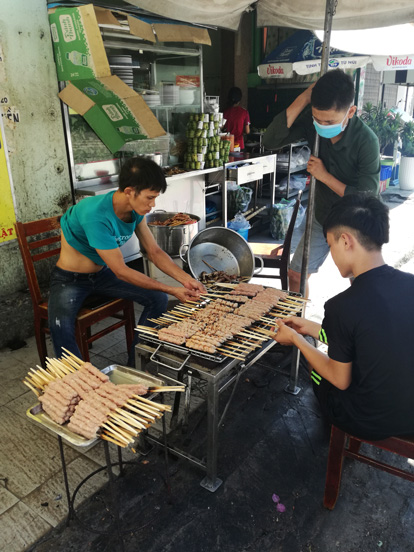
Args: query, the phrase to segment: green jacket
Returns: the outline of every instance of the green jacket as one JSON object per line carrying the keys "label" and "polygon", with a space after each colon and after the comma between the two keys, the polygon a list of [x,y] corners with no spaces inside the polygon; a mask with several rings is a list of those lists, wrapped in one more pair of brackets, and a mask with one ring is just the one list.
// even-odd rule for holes
{"label": "green jacket", "polygon": [[[319,155],[329,173],[346,185],[345,194],[361,191],[367,191],[377,195],[379,191],[380,159],[378,139],[372,130],[355,115],[348,124],[341,139],[333,145],[330,139],[320,138]],[[291,127],[287,129],[286,111],[279,113],[271,123],[263,137],[263,144],[266,149],[273,150],[305,138],[312,151],[316,133],[313,123],[310,105],[299,116]],[[340,197],[324,184],[317,180],[315,191],[315,218],[322,225],[333,203]]]}

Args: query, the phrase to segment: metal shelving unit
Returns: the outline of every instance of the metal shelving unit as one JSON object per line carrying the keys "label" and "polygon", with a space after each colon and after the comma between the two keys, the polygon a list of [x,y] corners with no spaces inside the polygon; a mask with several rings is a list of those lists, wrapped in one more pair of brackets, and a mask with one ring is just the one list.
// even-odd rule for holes
{"label": "metal shelving unit", "polygon": [[279,155],[283,153],[288,153],[288,162],[285,164],[278,161],[276,165],[276,173],[280,175],[287,176],[287,182],[286,191],[278,191],[278,184],[276,184],[275,189],[275,193],[277,198],[285,198],[287,199],[296,196],[299,192],[296,190],[290,190],[290,178],[292,174],[300,172],[306,170],[307,166],[306,164],[301,165],[291,168],[293,149],[308,145],[306,141],[301,141],[299,142],[295,142],[282,147],[276,150]]}

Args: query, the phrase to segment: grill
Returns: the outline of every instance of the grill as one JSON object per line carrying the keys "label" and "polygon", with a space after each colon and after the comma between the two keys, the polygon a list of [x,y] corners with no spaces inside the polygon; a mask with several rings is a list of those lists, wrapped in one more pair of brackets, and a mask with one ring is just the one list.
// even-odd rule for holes
{"label": "grill", "polygon": [[[169,328],[174,324],[187,321],[196,321],[196,316],[202,313],[203,309],[215,309],[219,303],[218,298],[225,296],[229,290],[237,290],[237,284],[217,284],[208,288],[208,293],[198,302],[194,302],[178,305],[157,319],[150,320],[157,325],[153,328],[138,325],[136,329],[140,335],[140,339],[157,345],[157,353],[162,349],[169,350],[180,354],[184,354],[188,357],[195,356],[220,365],[227,357],[244,360],[255,350],[260,348],[271,336],[273,328],[277,319],[302,313],[304,301],[299,294],[287,293],[279,301],[276,306],[270,309],[255,320],[251,320],[251,324],[242,328],[230,338],[223,341],[214,353],[192,348],[191,346],[174,344],[159,337],[159,330]],[[227,315],[233,315],[232,311],[223,311],[222,316],[225,321]],[[238,308],[239,302],[234,299],[234,311]],[[248,300],[241,306],[248,305],[252,302]],[[183,366],[187,363],[188,359],[184,361]],[[264,287],[256,286],[260,289]]]}
{"label": "grill", "polygon": [[[190,452],[168,445],[168,449],[172,454],[185,459],[205,472],[201,485],[213,493],[222,483],[217,474],[219,429],[226,413],[238,382],[242,374],[272,348],[276,343],[270,336],[269,328],[275,324],[275,319],[302,313],[304,301],[299,294],[289,293],[285,301],[280,301],[277,306],[249,327],[249,331],[263,337],[252,342],[252,347],[245,350],[244,354],[212,355],[157,339],[158,329],[174,323],[174,313],[180,313],[179,307],[174,308],[159,319],[153,321],[159,324],[155,329],[144,328],[140,333],[140,342],[136,347],[136,369],[144,371],[155,369],[160,377],[168,376],[173,370],[177,375],[177,379],[182,381],[185,373],[187,380],[183,420],[183,428],[187,425],[193,377],[206,383],[207,395],[206,401],[207,423],[207,442],[206,459],[196,457]],[[208,289],[208,298],[198,304],[192,304],[189,308],[195,310],[205,308],[223,288],[216,286]],[[219,395],[233,385],[232,393],[220,417],[219,412]],[[175,425],[178,415],[180,397],[177,393],[174,405],[171,424]],[[156,437],[147,434],[148,439],[162,445]],[[241,334],[234,339],[245,339]],[[226,350],[230,340],[223,344]]]}

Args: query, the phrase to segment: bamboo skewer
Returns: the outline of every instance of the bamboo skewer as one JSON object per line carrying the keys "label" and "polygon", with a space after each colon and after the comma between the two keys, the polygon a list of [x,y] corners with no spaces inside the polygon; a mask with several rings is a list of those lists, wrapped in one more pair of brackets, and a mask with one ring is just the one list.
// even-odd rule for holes
{"label": "bamboo skewer", "polygon": [[218,270],[216,269],[206,261],[203,259],[202,258],[203,263],[207,265],[205,266],[207,266],[214,272],[218,272]]}
{"label": "bamboo skewer", "polygon": [[150,414],[146,411],[136,408],[130,404],[125,405],[125,406],[128,410],[132,410],[134,412],[138,414],[142,417],[146,418],[150,420],[155,421],[159,416],[152,415]]}
{"label": "bamboo skewer", "polygon": [[122,443],[111,437],[106,433],[101,433],[100,437],[105,440],[111,442],[116,445],[122,447],[126,446],[124,445],[126,444]]}
{"label": "bamboo skewer", "polygon": [[165,410],[171,412],[171,406],[159,403],[154,402],[137,395],[132,396],[137,399],[138,399],[139,402],[143,402],[148,405],[151,406],[156,409],[161,410]]}
{"label": "bamboo skewer", "polygon": [[184,386],[160,386],[158,387],[151,387],[150,386],[149,391],[154,392],[171,392],[173,391],[182,392],[186,391]]}

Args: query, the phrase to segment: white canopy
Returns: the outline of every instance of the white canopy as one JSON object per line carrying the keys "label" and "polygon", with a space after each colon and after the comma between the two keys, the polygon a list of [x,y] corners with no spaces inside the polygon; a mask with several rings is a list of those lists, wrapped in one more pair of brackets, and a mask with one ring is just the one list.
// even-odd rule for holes
{"label": "white canopy", "polygon": [[[290,27],[301,29],[323,29],[325,17],[325,0],[259,0],[255,2],[246,0],[125,0],[130,4],[153,13],[174,19],[192,23],[211,25],[237,30],[243,13],[256,7],[258,26],[267,26]],[[366,0],[362,1],[352,0],[339,0],[333,20],[333,29],[362,29],[376,27],[383,27],[406,23],[414,20],[414,0]]]}

